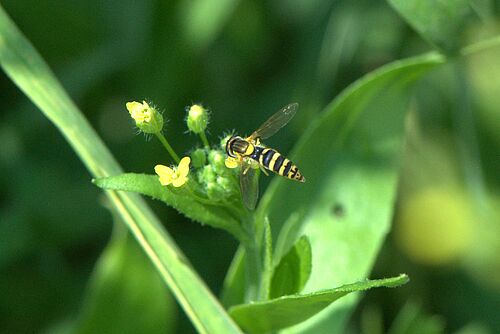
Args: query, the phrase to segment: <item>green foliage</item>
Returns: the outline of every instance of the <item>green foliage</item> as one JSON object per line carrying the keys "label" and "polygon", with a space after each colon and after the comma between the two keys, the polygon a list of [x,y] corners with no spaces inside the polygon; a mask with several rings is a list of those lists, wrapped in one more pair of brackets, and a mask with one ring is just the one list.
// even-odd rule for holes
{"label": "green foliage", "polygon": [[230,314],[241,327],[246,331],[250,333],[265,333],[285,328],[300,323],[314,315],[330,305],[331,303],[348,294],[353,292],[366,290],[377,287],[396,287],[408,282],[408,278],[405,274],[400,276],[386,279],[362,281],[332,289],[315,292],[310,294],[300,295],[290,295],[267,301],[247,304],[235,306],[230,309]]}
{"label": "green foliage", "polygon": [[[209,1],[197,2],[184,2],[184,9],[185,15],[183,25],[186,39],[195,46],[203,48],[208,44],[216,37],[218,32],[220,31],[239,2],[238,0],[207,0]],[[217,7],[216,11],[212,10]]]}
{"label": "green foliage", "polygon": [[400,311],[391,326],[387,332],[389,334],[416,334],[420,333],[437,334],[445,333],[445,322],[438,316],[433,315],[433,316],[426,314],[419,304],[412,302],[407,302]]}
{"label": "green foliage", "polygon": [[[308,293],[353,281],[357,278],[367,276],[390,227],[404,131],[403,122],[412,83],[424,74],[445,60],[435,53],[389,64],[358,80],[335,99],[309,128],[297,144],[291,159],[300,166],[308,181],[299,189],[295,184],[281,179],[274,179],[261,201],[257,215],[268,215],[275,233],[279,233],[283,227],[287,234],[282,242],[284,249],[291,248],[299,233],[309,236],[313,255],[311,276],[306,288]],[[319,332],[328,328],[330,333],[342,332],[347,315],[345,310],[355,305],[355,298],[345,298],[324,312],[322,317],[314,318],[302,327],[293,328],[297,332],[304,331]],[[284,228],[283,223],[297,226]],[[323,262],[328,258],[328,266]]]}
{"label": "green foliage", "polygon": [[158,176],[154,175],[128,173],[106,178],[95,179],[94,182],[97,186],[104,189],[134,192],[149,196],[155,199],[160,200],[192,219],[202,224],[205,224],[215,228],[220,228],[225,230],[232,234],[239,240],[245,240],[245,235],[237,218],[228,211],[227,208],[221,207],[214,204],[200,202],[184,187],[177,189],[170,187],[162,186],[159,181]]}
{"label": "green foliage", "polygon": [[459,50],[463,43],[462,39],[465,25],[472,13],[469,0],[387,0],[410,25],[426,39],[448,54],[456,54]]}
{"label": "green foliage", "polygon": [[277,298],[282,296],[295,294],[301,292],[308,280],[311,272],[311,263],[312,261],[311,246],[307,237],[302,236],[281,260],[274,270],[271,286],[270,298]]}
{"label": "green foliage", "polygon": [[245,298],[245,274],[246,270],[245,265],[245,252],[243,247],[240,247],[234,256],[233,261],[230,267],[227,272],[223,285],[221,300],[222,304],[227,308],[231,306],[243,303]]}
{"label": "green foliage", "polygon": [[[296,45],[297,50],[274,56],[280,61],[260,60],[250,74],[272,65],[276,73],[285,72],[280,66],[304,71],[272,78],[289,91],[291,82],[300,81],[314,101],[301,110],[302,119],[290,127],[305,130],[290,156],[308,179],[300,185],[275,176],[254,215],[242,206],[235,173],[224,166],[225,155],[220,149],[210,150],[205,131],[208,121],[206,112],[201,119],[188,118],[188,127],[200,135],[204,148],[192,152],[193,167],[187,184],[180,188],[161,185],[156,175],[124,174],[110,153],[57,81],[44,61],[0,8],[0,63],[14,82],[60,130],[86,166],[142,249],[125,233],[116,233],[97,265],[80,321],[82,333],[116,331],[125,332],[168,331],[170,324],[165,316],[172,306],[160,283],[166,283],[198,331],[202,333],[240,333],[235,320],[245,331],[258,333],[278,330],[295,325],[286,333],[344,333],[346,321],[356,303],[355,295],[336,300],[350,293],[380,286],[393,287],[407,282],[407,276],[343,285],[368,276],[392,221],[404,134],[404,122],[415,81],[449,59],[435,53],[393,62],[367,74],[343,91],[317,116],[311,105],[322,105],[323,101],[310,93],[311,82],[306,76],[316,71],[305,65],[314,63],[309,54],[316,48],[310,30],[304,28],[308,15],[316,21],[315,4],[307,5],[309,13],[294,22],[303,9],[290,7],[283,17],[281,32],[268,39],[266,31],[253,30],[236,33],[231,29],[218,40],[217,35],[226,24],[253,28],[263,17],[256,4],[240,6],[238,0],[227,0],[217,4],[217,11],[211,11],[215,1],[186,3],[173,10],[153,10],[157,13],[180,12],[183,30],[171,25],[174,20],[164,20],[161,25],[166,31],[174,31],[172,45],[154,47],[153,56],[170,71],[168,85],[162,85],[146,67],[140,69],[145,77],[122,82],[151,84],[158,87],[142,87],[146,92],[160,90],[173,103],[192,95],[195,84],[208,88],[200,94],[221,90],[227,105],[221,108],[245,114],[244,96],[226,90],[224,74],[220,72],[223,84],[213,77],[203,80],[203,71],[186,54],[185,44],[207,52],[200,61],[240,67],[223,43],[229,38],[244,55],[250,49],[266,49],[273,39]],[[140,193],[162,201],[192,220],[227,231],[242,242],[225,280],[222,301],[226,307],[232,306],[229,316],[191,267],[188,261],[141,198],[128,192]],[[338,40],[330,25],[323,39],[341,41],[338,45],[322,44],[321,54],[322,83],[317,91],[329,91],[328,100],[361,72],[398,57],[374,41],[355,31],[363,31],[361,23],[368,15],[356,15],[362,5],[350,3],[347,13],[352,12]],[[398,13],[425,38],[447,55],[458,56],[467,20],[471,17],[468,1],[422,0],[388,0]],[[404,309],[392,330],[396,332],[425,327],[429,330],[441,330],[441,322],[416,317],[412,309]],[[244,94],[262,95],[267,104],[281,94],[274,86],[256,85],[251,80],[247,87],[235,85]],[[462,50],[463,56],[496,45],[499,38]],[[305,51],[303,63],[283,63],[284,56]],[[157,122],[154,133],[176,161],[180,160],[164,137],[156,132],[160,128]],[[395,34],[386,44],[396,48],[398,38],[405,41],[402,54],[407,53],[405,35]],[[250,10],[244,21],[238,15],[232,23],[231,15],[242,8]],[[207,46],[216,40],[222,45],[222,52],[211,53]],[[368,58],[370,42],[382,57]],[[324,84],[333,72],[336,82],[330,87]],[[304,30],[304,35],[296,37],[287,29]],[[158,9],[172,9],[167,1]],[[165,132],[175,137],[175,127]],[[254,39],[241,38],[257,32]],[[211,266],[203,251],[202,260]],[[298,40],[308,40],[308,44],[299,45]],[[182,41],[174,42],[178,35],[184,37]],[[152,47],[133,47],[147,51]],[[181,67],[177,58],[185,60]],[[186,76],[184,71],[198,76]],[[154,275],[153,265],[160,275]],[[132,11],[135,19],[141,16]],[[263,89],[256,92],[254,85]]]}
{"label": "green foliage", "polygon": [[[97,264],[90,282],[88,294],[79,320],[78,329],[74,332],[79,334],[92,333],[144,333],[173,332],[175,327],[176,307],[158,273],[154,268],[136,242],[128,233],[122,225],[116,225],[112,239]],[[134,314],[134,321],[130,322],[128,318]]]}
{"label": "green foliage", "polygon": [[[13,81],[61,131],[87,168],[94,177],[102,177],[120,173],[121,169],[101,140],[62,88],[42,58],[0,7],[0,64]],[[107,192],[108,197],[120,215],[164,280],[169,286],[198,330],[203,333],[211,333],[220,332],[236,333],[240,331],[190,266],[188,262],[143,200],[135,194],[119,194],[112,192]]]}

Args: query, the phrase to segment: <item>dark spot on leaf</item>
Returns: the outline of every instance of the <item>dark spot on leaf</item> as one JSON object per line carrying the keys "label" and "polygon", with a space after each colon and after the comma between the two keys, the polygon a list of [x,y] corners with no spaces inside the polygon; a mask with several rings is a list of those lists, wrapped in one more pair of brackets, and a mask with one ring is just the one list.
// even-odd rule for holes
{"label": "dark spot on leaf", "polygon": [[335,217],[340,218],[344,217],[345,213],[345,209],[343,205],[339,203],[335,203],[332,207],[332,213]]}

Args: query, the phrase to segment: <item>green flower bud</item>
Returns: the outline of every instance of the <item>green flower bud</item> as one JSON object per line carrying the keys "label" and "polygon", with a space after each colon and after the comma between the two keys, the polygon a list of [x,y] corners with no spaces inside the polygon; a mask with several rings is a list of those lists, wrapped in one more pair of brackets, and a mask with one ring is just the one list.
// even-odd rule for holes
{"label": "green flower bud", "polygon": [[226,155],[220,151],[216,150],[210,150],[208,158],[210,163],[213,167],[216,172],[220,175],[226,173],[227,171],[225,164]]}
{"label": "green flower bud", "polygon": [[189,130],[197,134],[204,132],[208,124],[209,119],[207,110],[200,105],[195,104],[189,108],[188,112],[187,121],[187,125]]}
{"label": "green flower bud", "polygon": [[234,184],[231,180],[226,177],[217,176],[216,183],[229,194],[230,193],[234,190]]}
{"label": "green flower bud", "polygon": [[211,165],[207,165],[203,167],[203,168],[200,172],[200,182],[203,183],[215,182],[217,176],[212,166]]}
{"label": "green flower bud", "polygon": [[217,200],[217,201],[225,199],[225,198],[227,194],[224,188],[223,188],[218,184],[214,182],[208,182],[206,186],[206,190],[208,198],[212,200]]}
{"label": "green flower bud", "polygon": [[190,153],[192,162],[192,166],[195,168],[200,168],[205,165],[206,161],[206,153],[204,149],[197,149]]}
{"label": "green flower bud", "polygon": [[126,103],[126,107],[134,121],[137,127],[143,132],[149,134],[153,134],[161,132],[163,125],[163,118],[161,114],[154,108],[148,105],[149,104],[145,101],[141,103],[135,101]]}

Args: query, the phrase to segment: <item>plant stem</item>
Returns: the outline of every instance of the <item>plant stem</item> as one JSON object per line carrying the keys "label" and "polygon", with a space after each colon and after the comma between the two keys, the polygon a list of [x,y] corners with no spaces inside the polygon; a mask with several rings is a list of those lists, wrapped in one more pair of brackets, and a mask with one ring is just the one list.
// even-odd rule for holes
{"label": "plant stem", "polygon": [[181,161],[180,160],[178,156],[173,149],[164,136],[161,132],[157,132],[159,133],[155,133],[156,136],[166,149],[170,155],[174,160],[177,164]]}
{"label": "plant stem", "polygon": [[247,242],[243,244],[246,255],[245,257],[246,261],[245,265],[246,277],[245,302],[258,301],[260,297],[262,266],[259,238],[256,232],[255,225],[252,219],[245,219],[244,226],[249,237]]}
{"label": "plant stem", "polygon": [[210,148],[210,146],[206,136],[205,131],[203,131],[199,133],[201,139],[203,143],[205,148],[208,149]]}

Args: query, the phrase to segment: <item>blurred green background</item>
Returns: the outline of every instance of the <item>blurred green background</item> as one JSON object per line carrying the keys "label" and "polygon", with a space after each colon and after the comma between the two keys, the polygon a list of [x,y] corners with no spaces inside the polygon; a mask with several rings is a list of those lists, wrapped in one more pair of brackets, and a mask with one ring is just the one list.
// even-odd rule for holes
{"label": "blurred green background", "polygon": [[[244,134],[252,131],[278,108],[295,101],[301,105],[297,121],[270,141],[284,153],[289,152],[298,136],[328,102],[357,78],[386,63],[432,50],[432,46],[415,33],[385,1],[278,0],[274,1],[221,0],[217,1],[120,1],[4,0],[1,4],[50,65],[62,83],[127,171],[152,173],[154,164],[169,162],[160,144],[137,135],[124,107],[125,101],[149,99],[162,109],[169,120],[165,135],[178,152],[187,152],[198,140],[185,136],[184,107],[198,101],[211,109],[210,141],[217,142],[224,131],[235,129]],[[382,277],[399,272],[409,273],[412,282],[402,288],[368,292],[351,319],[348,330],[354,333],[410,332],[419,333],[459,332],[464,333],[494,333],[500,330],[500,111],[500,47],[455,63],[460,72],[445,66],[427,76],[416,88],[407,119],[407,135],[393,230],[378,260],[372,277]],[[0,333],[64,332],[78,317],[93,268],[111,236],[112,217],[102,204],[102,193],[89,182],[91,177],[59,133],[5,76],[0,75],[0,92],[4,110],[0,114]],[[214,293],[218,293],[237,244],[228,234],[193,223],[157,202],[149,201],[170,232]],[[500,1],[472,1],[475,16],[463,30],[463,46],[500,33]],[[187,333],[195,331],[174,303],[165,317],[171,332]]]}

